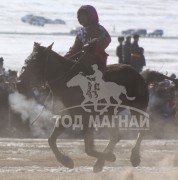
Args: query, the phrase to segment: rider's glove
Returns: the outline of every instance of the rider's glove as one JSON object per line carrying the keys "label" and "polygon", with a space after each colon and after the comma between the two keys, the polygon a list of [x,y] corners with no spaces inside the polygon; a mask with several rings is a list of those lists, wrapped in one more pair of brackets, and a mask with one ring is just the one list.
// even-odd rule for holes
{"label": "rider's glove", "polygon": [[91,51],[95,49],[96,44],[98,40],[98,38],[95,38],[93,39],[83,46],[83,50],[86,51]]}

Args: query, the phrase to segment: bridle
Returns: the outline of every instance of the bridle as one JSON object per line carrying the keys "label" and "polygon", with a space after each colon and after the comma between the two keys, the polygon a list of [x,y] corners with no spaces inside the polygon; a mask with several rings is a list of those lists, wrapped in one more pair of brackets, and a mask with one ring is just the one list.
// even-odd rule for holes
{"label": "bridle", "polygon": [[[44,105],[47,100],[50,96],[51,94],[52,98],[53,101],[53,92],[49,85],[50,84],[55,82],[63,78],[67,75],[74,69],[77,64],[82,63],[81,61],[83,56],[80,57],[78,61],[74,61],[76,62],[71,66],[69,70],[60,76],[59,76],[55,79],[50,81],[49,80],[47,85],[46,81],[47,82],[46,78],[47,68],[47,64],[50,60],[50,53],[47,53],[47,56],[45,61],[44,74],[44,86],[48,88],[49,88],[49,92],[46,97],[44,101],[42,110],[41,111],[38,115],[31,123],[32,126],[36,121],[37,121],[44,110],[45,109],[45,105]],[[78,52],[72,56],[70,58],[74,57],[84,52],[83,50],[82,50]],[[55,102],[51,103],[54,104],[54,103]]]}

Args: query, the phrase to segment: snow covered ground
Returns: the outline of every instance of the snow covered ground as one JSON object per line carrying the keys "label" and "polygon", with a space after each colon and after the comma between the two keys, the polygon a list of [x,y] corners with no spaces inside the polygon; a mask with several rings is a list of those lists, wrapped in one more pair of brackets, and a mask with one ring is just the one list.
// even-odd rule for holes
{"label": "snow covered ground", "polygon": [[[118,45],[117,36],[120,35],[121,31],[130,28],[145,28],[149,31],[156,29],[163,29],[166,37],[175,37],[173,38],[160,39],[146,38],[141,38],[139,43],[145,50],[145,55],[147,62],[147,68],[149,68],[160,71],[164,73],[168,72],[170,74],[174,72],[178,75],[177,71],[178,67],[178,40],[177,35],[178,23],[178,1],[174,0],[166,0],[164,1],[160,0],[150,3],[150,0],[125,0],[121,1],[113,0],[108,1],[104,0],[97,1],[91,0],[77,0],[73,2],[69,0],[42,0],[33,0],[29,1],[21,0],[7,0],[1,2],[0,11],[0,56],[3,56],[5,60],[5,65],[6,69],[13,69],[20,70],[24,62],[25,58],[29,55],[32,50],[34,42],[39,42],[46,47],[54,41],[54,45],[53,49],[63,55],[73,43],[75,37],[68,35],[48,35],[54,33],[69,33],[72,28],[79,25],[77,21],[76,14],[79,7],[84,4],[90,4],[95,6],[98,12],[100,19],[100,23],[106,27],[112,36],[112,41],[107,50],[109,54],[108,63],[117,63],[117,58],[115,54],[116,46]],[[54,19],[58,18],[63,19],[66,23],[66,25],[54,25],[50,24],[43,27],[39,26],[35,26],[24,23],[20,20],[22,16],[27,14],[32,14],[46,17],[47,18]],[[34,33],[31,35],[27,34],[29,33]],[[49,33],[46,35],[43,33]]]}
{"label": "snow covered ground", "polygon": [[[117,144],[114,153],[116,154],[117,160],[111,163],[106,162],[103,172],[95,174],[93,172],[93,165],[96,159],[88,156],[87,156],[84,150],[84,144],[83,140],[64,140],[62,139],[58,141],[58,146],[68,155],[74,160],[75,168],[73,169],[69,169],[62,166],[55,158],[47,143],[47,139],[0,139],[0,179],[4,180],[29,179],[48,180],[53,179],[55,180],[60,179],[71,180],[75,179],[80,180],[89,180],[93,179],[102,180],[148,180],[152,179],[161,180],[177,180],[178,176],[178,161],[177,156],[178,140],[144,140],[141,147],[141,155],[142,157],[140,166],[135,168],[131,166],[130,157],[131,150],[134,145],[135,141],[132,140],[122,141]],[[107,140],[95,140],[97,150],[101,151],[107,144]]]}

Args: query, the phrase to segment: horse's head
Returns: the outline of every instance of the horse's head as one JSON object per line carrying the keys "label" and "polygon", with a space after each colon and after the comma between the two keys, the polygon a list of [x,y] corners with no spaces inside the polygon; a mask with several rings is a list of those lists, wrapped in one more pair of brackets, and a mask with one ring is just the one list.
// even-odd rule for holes
{"label": "horse's head", "polygon": [[[25,61],[25,64],[18,79],[20,81],[17,85],[18,91],[25,94],[27,93],[31,90],[33,86],[38,86],[43,85],[47,82],[53,89],[55,92],[59,92],[59,87],[61,91],[61,89],[66,87],[66,82],[68,82],[71,77],[73,77],[81,71],[86,73],[90,72],[90,68],[86,67],[84,59],[85,61],[87,56],[83,56],[82,63],[77,63],[68,59],[68,60],[52,50],[52,43],[49,47],[44,47],[37,43],[34,43],[33,51],[32,52]],[[79,75],[78,78],[82,78]]]}
{"label": "horse's head", "polygon": [[25,64],[21,71],[20,75],[18,78],[17,89],[18,87],[19,92],[25,93],[28,89],[29,90],[32,85],[37,84],[43,83],[45,80],[45,75],[47,58],[48,58],[53,44],[52,44],[48,47],[44,47],[37,43],[34,43],[33,51],[32,52],[27,58],[25,61]]}

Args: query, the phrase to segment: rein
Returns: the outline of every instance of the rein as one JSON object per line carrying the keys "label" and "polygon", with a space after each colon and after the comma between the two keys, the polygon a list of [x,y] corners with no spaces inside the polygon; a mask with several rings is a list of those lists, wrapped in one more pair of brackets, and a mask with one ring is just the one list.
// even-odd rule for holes
{"label": "rein", "polygon": [[46,97],[44,101],[42,110],[41,111],[36,118],[32,121],[30,125],[32,125],[38,120],[45,108],[45,105],[44,105],[47,100],[51,94],[53,98],[53,94],[51,88],[50,90]]}
{"label": "rein", "polygon": [[[53,80],[47,82],[49,83],[47,84],[52,83],[53,83],[61,79],[71,72],[78,63],[80,63],[80,62],[82,58],[82,55],[79,60],[74,63],[74,66],[73,64],[71,68],[70,66],[70,68],[67,72]],[[43,102],[43,107],[41,111],[38,115],[31,123],[32,126],[37,120],[38,120],[45,108],[45,105],[44,105],[48,98],[49,98],[50,94],[52,95],[52,100],[53,98],[53,94],[51,89],[50,86],[48,86],[50,90],[48,94],[45,99],[44,104]],[[46,82],[47,64],[47,62],[48,62],[50,58],[49,56],[49,52],[48,54],[45,62],[44,75],[44,82]],[[70,58],[74,57],[84,52],[83,50],[82,50],[78,52],[72,56]]]}
{"label": "rein", "polygon": [[[49,81],[47,82],[49,83],[53,83],[63,78],[67,75],[74,69],[77,64],[81,63],[82,57],[84,56],[82,56],[78,59],[80,60],[75,61],[75,63],[70,67],[68,71],[67,71],[63,74],[62,75],[57,77],[56,79]],[[44,82],[46,82],[46,78],[47,66],[47,62],[48,62],[50,58],[49,55],[50,57],[49,53],[48,53],[45,63],[44,78]],[[84,52],[82,49],[81,51],[80,51],[69,57],[69,61],[70,60],[72,60],[70,58],[72,58]]]}

